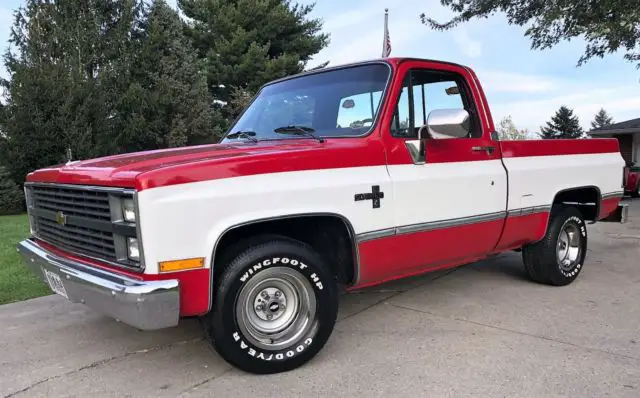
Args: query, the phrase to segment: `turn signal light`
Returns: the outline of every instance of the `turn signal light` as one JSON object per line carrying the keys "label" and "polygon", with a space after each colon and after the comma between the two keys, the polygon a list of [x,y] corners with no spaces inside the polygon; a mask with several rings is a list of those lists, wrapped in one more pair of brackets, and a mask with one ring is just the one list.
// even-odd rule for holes
{"label": "turn signal light", "polygon": [[192,258],[190,259],[185,259],[169,261],[159,262],[159,272],[165,272],[179,271],[183,270],[202,268],[204,267],[204,258]]}

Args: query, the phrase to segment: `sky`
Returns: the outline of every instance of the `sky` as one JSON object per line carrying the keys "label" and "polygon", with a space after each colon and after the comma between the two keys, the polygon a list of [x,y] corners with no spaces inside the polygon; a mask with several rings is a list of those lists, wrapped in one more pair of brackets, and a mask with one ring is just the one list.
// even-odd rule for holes
{"label": "sky", "polygon": [[[419,16],[423,12],[439,20],[445,20],[452,15],[438,0],[405,0],[401,1],[381,0],[315,0],[316,5],[311,15],[324,21],[324,31],[330,34],[330,45],[312,58],[309,67],[329,60],[332,66],[356,61],[380,58],[382,49],[384,9],[389,8],[389,26],[393,57],[404,56],[442,60],[464,64],[474,69],[483,85],[496,123],[503,117],[510,115],[518,128],[526,128],[536,133],[561,105],[573,108],[584,128],[588,129],[595,113],[603,106],[618,122],[640,117],[640,71],[631,63],[624,61],[622,52],[599,59],[594,59],[582,67],[575,66],[584,49],[584,41],[578,39],[562,43],[549,51],[530,50],[530,40],[524,37],[524,28],[509,25],[500,13],[487,19],[473,21],[446,32],[433,31],[420,23]],[[0,5],[0,47],[7,48],[13,9],[23,4],[23,0],[1,0]],[[6,77],[6,71],[0,66],[0,74]],[[312,0],[298,0],[305,5]],[[175,0],[168,1],[175,6]]]}

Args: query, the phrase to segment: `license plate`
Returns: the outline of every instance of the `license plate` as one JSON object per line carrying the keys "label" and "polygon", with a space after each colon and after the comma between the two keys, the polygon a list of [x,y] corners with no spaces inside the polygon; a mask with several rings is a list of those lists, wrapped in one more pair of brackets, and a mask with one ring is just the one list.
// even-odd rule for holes
{"label": "license plate", "polygon": [[52,291],[68,299],[68,296],[61,279],[60,276],[54,273],[43,268],[44,273],[47,279],[49,285]]}

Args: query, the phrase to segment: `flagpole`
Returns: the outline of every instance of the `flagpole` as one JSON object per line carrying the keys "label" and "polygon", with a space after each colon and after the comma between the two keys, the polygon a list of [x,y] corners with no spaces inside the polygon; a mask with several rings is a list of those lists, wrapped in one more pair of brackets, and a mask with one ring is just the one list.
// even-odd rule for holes
{"label": "flagpole", "polygon": [[388,8],[385,8],[384,29],[383,45],[382,54],[382,58],[385,58],[389,56],[388,45],[389,40],[388,21]]}

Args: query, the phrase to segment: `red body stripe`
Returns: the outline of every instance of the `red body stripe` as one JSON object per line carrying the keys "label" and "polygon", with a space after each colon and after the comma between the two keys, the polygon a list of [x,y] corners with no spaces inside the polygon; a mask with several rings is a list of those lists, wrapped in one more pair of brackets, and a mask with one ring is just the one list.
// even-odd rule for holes
{"label": "red body stripe", "polygon": [[504,158],[564,155],[592,154],[605,153],[619,153],[619,144],[617,139],[593,138],[595,139],[569,140],[533,140],[511,141],[501,141],[502,154]]}
{"label": "red body stripe", "polygon": [[203,315],[207,313],[209,309],[210,289],[211,282],[210,275],[210,269],[206,268],[178,272],[144,275],[144,280],[159,280],[178,279],[180,288],[180,316],[190,316]]}
{"label": "red body stripe", "polygon": [[599,219],[602,219],[607,217],[613,213],[617,208],[621,200],[621,198],[608,198],[610,199],[605,199],[601,201]]}
{"label": "red body stripe", "polygon": [[358,287],[378,283],[412,274],[418,274],[457,265],[461,261],[470,261],[469,259],[482,257],[490,253],[496,243],[494,239],[502,231],[503,220],[497,220],[428,231],[406,234],[396,235],[364,242],[359,245],[360,271]]}
{"label": "red body stripe", "polygon": [[[546,231],[550,214],[549,211],[531,214],[507,217],[500,241],[494,249],[486,249],[493,240],[481,239],[485,236],[495,236],[495,229],[503,228],[503,221],[499,220],[409,234],[398,235],[364,242],[359,245],[360,270],[359,283],[351,288],[356,289],[406,277],[454,267],[479,260],[493,254],[521,247],[526,244],[536,242],[543,238]],[[599,218],[603,218],[615,211],[620,201],[620,198],[602,200]]]}
{"label": "red body stripe", "polygon": [[541,212],[532,214],[507,217],[501,238],[494,252],[499,252],[521,247],[528,243],[539,241],[544,236],[548,222],[550,212]]}

